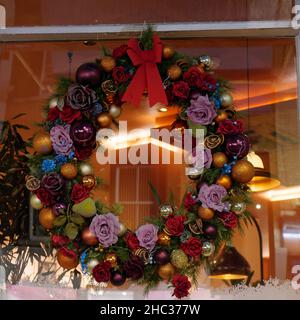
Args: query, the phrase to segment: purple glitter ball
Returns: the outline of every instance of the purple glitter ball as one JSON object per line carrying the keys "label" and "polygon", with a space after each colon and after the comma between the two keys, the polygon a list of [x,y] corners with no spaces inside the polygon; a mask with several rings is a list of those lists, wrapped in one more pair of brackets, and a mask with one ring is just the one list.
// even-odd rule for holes
{"label": "purple glitter ball", "polygon": [[63,214],[67,207],[65,203],[60,202],[55,204],[54,204],[52,208],[53,213],[57,216],[61,214]]}
{"label": "purple glitter ball", "polygon": [[225,142],[226,146],[225,145],[226,153],[227,155],[232,158],[236,156],[238,158],[236,159],[241,159],[247,155],[249,151],[250,147],[250,143],[248,138],[246,135],[242,134],[239,134],[235,135],[231,135],[227,137]]}
{"label": "purple glitter ball", "polygon": [[76,121],[71,125],[70,132],[70,136],[74,143],[78,146],[84,147],[91,146],[95,143],[95,129],[92,123],[87,121]]}

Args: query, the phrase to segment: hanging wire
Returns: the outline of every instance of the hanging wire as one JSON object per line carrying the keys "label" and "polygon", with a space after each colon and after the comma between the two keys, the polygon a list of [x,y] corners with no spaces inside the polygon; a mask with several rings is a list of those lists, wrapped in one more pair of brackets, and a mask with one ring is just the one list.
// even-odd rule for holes
{"label": "hanging wire", "polygon": [[72,64],[73,52],[69,51],[67,53],[69,68],[69,78],[71,78],[71,68]]}

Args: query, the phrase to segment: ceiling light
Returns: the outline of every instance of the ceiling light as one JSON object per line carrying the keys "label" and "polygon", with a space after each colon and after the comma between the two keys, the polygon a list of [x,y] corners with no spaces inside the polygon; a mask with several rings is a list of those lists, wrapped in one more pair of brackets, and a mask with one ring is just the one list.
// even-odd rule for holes
{"label": "ceiling light", "polygon": [[300,187],[298,184],[297,186],[289,187],[288,187],[281,189],[269,191],[265,194],[268,199],[273,202],[278,201],[290,200],[295,199],[299,199],[300,197]]}
{"label": "ceiling light", "polygon": [[157,110],[160,112],[167,112],[168,111],[167,107],[161,107]]}
{"label": "ceiling light", "polygon": [[251,163],[252,163],[255,168],[255,175],[251,181],[248,184],[252,192],[260,192],[270,190],[280,186],[280,181],[274,178],[272,178],[270,172],[264,169],[264,166],[262,158],[253,151],[251,151],[247,156],[247,160]]}

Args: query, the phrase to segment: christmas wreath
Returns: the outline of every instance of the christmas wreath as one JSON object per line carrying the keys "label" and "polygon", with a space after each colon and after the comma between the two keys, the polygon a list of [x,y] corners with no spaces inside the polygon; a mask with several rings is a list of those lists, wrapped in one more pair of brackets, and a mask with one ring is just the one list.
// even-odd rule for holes
{"label": "christmas wreath", "polygon": [[[31,173],[26,180],[26,186],[32,193],[30,202],[33,208],[39,210],[39,222],[50,233],[52,246],[57,249],[57,261],[63,268],[72,269],[81,263],[82,271],[91,275],[96,282],[120,286],[128,279],[146,286],[147,290],[155,286],[162,280],[174,287],[173,295],[179,298],[187,296],[192,282],[196,284],[198,271],[203,263],[209,270],[209,262],[222,242],[231,240],[233,231],[241,227],[241,222],[251,217],[246,208],[249,196],[247,184],[254,175],[254,168],[251,163],[244,159],[249,150],[249,142],[236,113],[228,84],[213,77],[213,60],[208,56],[193,58],[182,55],[169,46],[163,46],[158,36],[148,29],[139,40],[131,39],[127,45],[122,45],[95,62],[81,65],[76,71],[76,80],[62,79],[46,107],[46,120],[40,125],[44,128],[33,137],[32,145],[35,151],[29,158]],[[120,205],[116,204],[110,208],[100,201],[92,198],[93,189],[102,182],[94,176],[92,167],[87,161],[96,147],[96,130],[106,128],[117,122],[123,100],[138,105],[142,95],[148,95],[151,106],[158,102],[170,107],[175,106],[181,110],[171,128],[201,128],[205,130],[204,167],[190,175],[191,183],[186,192],[181,205],[177,207],[174,203],[160,204],[158,216],[133,231],[129,230],[119,221]]]}

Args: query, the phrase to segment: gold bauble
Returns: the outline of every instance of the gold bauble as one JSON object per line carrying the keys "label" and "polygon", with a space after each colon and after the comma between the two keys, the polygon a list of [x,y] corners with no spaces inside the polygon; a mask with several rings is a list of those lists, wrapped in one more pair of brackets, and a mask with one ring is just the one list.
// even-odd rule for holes
{"label": "gold bauble", "polygon": [[187,267],[188,263],[188,258],[184,251],[180,249],[175,249],[177,250],[173,250],[171,254],[171,262],[174,267],[178,269],[183,269]]}
{"label": "gold bauble", "polygon": [[96,180],[94,176],[92,175],[87,175],[82,177],[82,185],[88,189],[92,189],[94,188],[96,184]]}
{"label": "gold bauble", "polygon": [[214,211],[213,210],[209,208],[205,208],[201,206],[198,209],[198,215],[201,219],[206,221],[212,219],[214,215]]}
{"label": "gold bauble", "polygon": [[222,168],[228,161],[227,155],[222,152],[217,152],[213,154],[213,160],[212,162],[214,167],[218,168]]}
{"label": "gold bauble", "polygon": [[224,110],[220,110],[219,109],[218,114],[214,120],[217,122],[220,122],[227,119],[228,117],[228,113]]}
{"label": "gold bauble", "polygon": [[104,71],[107,72],[111,72],[116,65],[116,62],[114,58],[110,56],[104,56],[101,60],[100,64]]}
{"label": "gold bauble", "polygon": [[122,237],[127,231],[127,227],[122,223],[120,223],[120,230],[118,236]]}
{"label": "gold bauble", "polygon": [[71,163],[66,163],[61,166],[60,172],[62,176],[68,180],[72,180],[73,179],[77,176],[78,172],[77,166]]}
{"label": "gold bauble", "polygon": [[169,46],[168,47],[167,45],[163,47],[163,58],[168,59],[172,58],[173,57],[175,52],[173,47]]}
{"label": "gold bauble", "polygon": [[91,232],[87,226],[82,232],[81,234],[81,238],[84,244],[91,246],[94,246],[100,242],[98,240],[94,233]]}
{"label": "gold bauble", "polygon": [[110,114],[112,118],[116,119],[117,118],[121,115],[122,110],[121,107],[118,106],[113,104],[113,105],[110,106],[109,113]]}
{"label": "gold bauble", "polygon": [[104,112],[106,113],[101,113],[97,118],[96,120],[100,127],[102,128],[106,128],[110,127],[110,126],[112,122],[112,116],[108,113]]}
{"label": "gold bauble", "polygon": [[181,68],[177,65],[173,65],[169,67],[167,73],[168,73],[168,77],[172,80],[176,80],[181,76],[182,72]]}
{"label": "gold bauble", "polygon": [[88,163],[81,163],[79,166],[79,173],[84,176],[88,175],[92,175],[93,173],[93,167]]}
{"label": "gold bauble", "polygon": [[173,213],[173,207],[169,204],[164,204],[160,206],[159,209],[160,216],[163,216],[161,217],[166,218]]}
{"label": "gold bauble", "polygon": [[53,224],[56,217],[56,216],[53,212],[51,208],[44,208],[40,210],[39,215],[39,221],[42,226],[46,229],[51,229],[53,228]]}
{"label": "gold bauble", "polygon": [[52,149],[52,143],[50,138],[50,134],[46,132],[43,132],[36,134],[33,139],[33,143],[32,144],[34,149],[38,154],[45,155],[51,153]]}
{"label": "gold bauble", "polygon": [[110,253],[106,254],[104,261],[106,261],[110,263],[112,268],[116,267],[117,265],[117,255],[114,253]]}
{"label": "gold bauble", "polygon": [[168,246],[170,245],[170,241],[171,239],[169,235],[168,235],[163,231],[159,233],[158,236],[158,243],[163,246]]}
{"label": "gold bauble", "polygon": [[79,260],[77,256],[73,256],[65,255],[62,250],[59,250],[57,254],[57,260],[60,266],[65,269],[72,269],[76,268],[79,262]]}
{"label": "gold bauble", "polygon": [[224,187],[224,188],[228,190],[230,189],[232,185],[232,181],[230,177],[231,176],[225,175],[220,176],[216,181],[216,185],[217,184]]}
{"label": "gold bauble", "polygon": [[232,178],[236,181],[240,183],[247,183],[250,181],[251,181],[255,174],[255,169],[253,165],[248,161],[246,160],[240,160],[236,162],[236,163],[232,168],[232,173],[231,171]]}
{"label": "gold bauble", "polygon": [[39,210],[43,208],[43,205],[40,199],[34,194],[35,195],[32,195],[30,199],[30,203],[31,207],[37,210]]}
{"label": "gold bauble", "polygon": [[171,263],[166,263],[168,264],[160,265],[157,270],[158,274],[161,278],[165,280],[169,280],[174,275],[175,271],[175,269]]}
{"label": "gold bauble", "polygon": [[225,107],[230,107],[233,103],[233,98],[231,94],[229,93],[222,93],[220,96],[220,101],[222,106]]}

